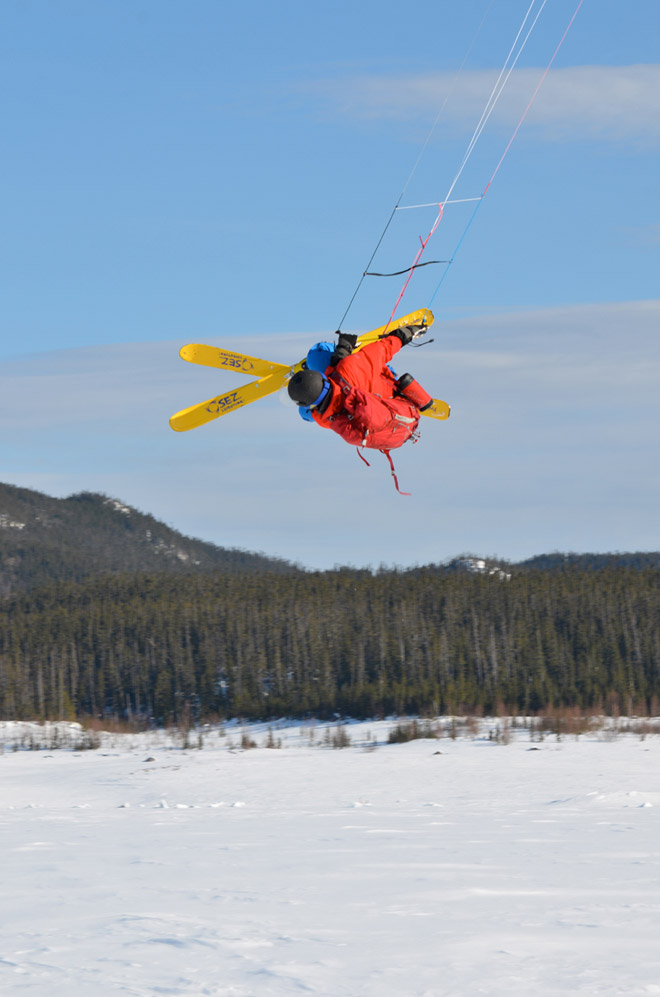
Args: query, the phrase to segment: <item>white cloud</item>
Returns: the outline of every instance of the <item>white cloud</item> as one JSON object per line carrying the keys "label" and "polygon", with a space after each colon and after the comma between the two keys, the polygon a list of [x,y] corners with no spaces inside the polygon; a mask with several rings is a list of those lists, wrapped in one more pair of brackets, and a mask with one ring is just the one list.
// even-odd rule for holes
{"label": "white cloud", "polygon": [[[527,117],[527,126],[534,126],[539,137],[552,140],[586,138],[616,141],[627,139],[656,144],[660,139],[660,64],[622,66],[580,66],[550,70]],[[499,72],[483,70],[462,73],[457,81],[451,73],[426,73],[413,76],[364,76],[316,84],[315,90],[325,95],[342,113],[359,118],[414,118],[422,115],[430,121],[442,106],[441,122],[454,121],[467,131],[476,126]],[[508,128],[514,127],[541,79],[542,68],[514,69],[490,119],[490,124]]]}
{"label": "white cloud", "polygon": [[627,241],[629,245],[646,249],[655,249],[660,247],[660,223],[651,223],[647,225],[635,226],[619,226],[619,230]]}
{"label": "white cloud", "polygon": [[[26,357],[4,365],[0,394],[0,426],[4,440],[1,480],[64,495],[84,488],[106,492],[155,515],[186,533],[225,545],[263,551],[313,565],[435,562],[467,550],[516,558],[552,549],[657,549],[657,510],[660,503],[660,394],[660,301],[565,307],[435,322],[435,343],[418,351],[408,347],[399,369],[415,372],[430,391],[452,403],[452,416],[446,424],[423,420],[421,441],[394,454],[401,487],[414,493],[410,499],[396,495],[384,456],[374,454],[369,469],[333,434],[302,422],[286,400],[273,396],[190,433],[174,434],[166,423],[172,411],[232,386],[235,375],[183,363],[177,356],[178,343],[144,343],[63,351]],[[234,337],[229,345],[250,354],[288,362],[298,358],[316,337],[300,333],[281,337]]]}

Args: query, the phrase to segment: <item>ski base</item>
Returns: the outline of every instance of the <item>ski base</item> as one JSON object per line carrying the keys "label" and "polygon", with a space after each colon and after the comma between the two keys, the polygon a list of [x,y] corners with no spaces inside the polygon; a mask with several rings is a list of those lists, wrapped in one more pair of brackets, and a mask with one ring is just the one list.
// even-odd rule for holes
{"label": "ski base", "polygon": [[[174,414],[169,421],[171,428],[178,432],[190,431],[281,389],[291,376],[304,366],[304,358],[294,365],[286,365],[265,360],[221,348],[200,344],[188,344],[180,349],[180,356],[188,362],[254,376],[258,379],[236,389],[189,407]],[[387,332],[406,325],[431,325],[435,319],[429,309],[419,309],[358,337],[356,350],[375,341]],[[449,418],[450,407],[445,402],[434,400],[433,405],[422,414],[437,419]]]}
{"label": "ski base", "polygon": [[449,404],[439,399],[433,399],[433,404],[421,413],[424,416],[440,420],[445,420],[449,418],[451,409]]}
{"label": "ski base", "polygon": [[256,358],[221,348],[200,344],[189,344],[182,347],[180,351],[181,358],[192,363],[233,371],[262,378],[277,372],[285,373],[289,370],[289,366]]}

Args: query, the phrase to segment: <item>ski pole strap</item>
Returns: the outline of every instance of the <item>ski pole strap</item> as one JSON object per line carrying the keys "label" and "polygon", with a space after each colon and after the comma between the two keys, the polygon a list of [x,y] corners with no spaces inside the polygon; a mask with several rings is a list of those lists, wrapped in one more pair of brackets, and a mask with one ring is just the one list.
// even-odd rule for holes
{"label": "ski pole strap", "polygon": [[412,494],[408,492],[403,492],[400,490],[398,480],[393,463],[390,452],[391,451],[385,450],[380,451],[385,455],[389,462],[396,489],[399,494],[407,496]]}

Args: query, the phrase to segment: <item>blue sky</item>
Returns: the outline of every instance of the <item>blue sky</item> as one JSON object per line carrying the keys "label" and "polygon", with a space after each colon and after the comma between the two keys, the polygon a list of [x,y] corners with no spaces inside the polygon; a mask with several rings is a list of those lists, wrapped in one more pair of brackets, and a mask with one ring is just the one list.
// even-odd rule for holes
{"label": "blue sky", "polygon": [[[103,491],[153,513],[183,531],[225,545],[261,550],[317,566],[439,561],[464,551],[516,558],[548,550],[658,549],[659,293],[660,6],[585,0],[559,55],[482,205],[434,303],[434,344],[400,358],[433,394],[453,404],[448,424],[425,422],[421,441],[395,455],[402,485],[413,498],[396,496],[384,458],[376,455],[369,469],[336,436],[305,424],[278,395],[190,434],[172,434],[166,419],[174,411],[233,386],[229,375],[184,364],[176,355],[183,342],[211,342],[289,363],[335,329],[440,108],[440,118],[401,204],[423,203],[444,198],[530,0],[466,0],[461,5],[372,3],[97,2],[25,0],[0,7],[2,294],[0,313],[2,480],[64,495],[84,488]],[[453,194],[470,198],[482,193],[578,1],[549,0]],[[397,212],[373,267],[392,271],[410,264],[435,209]],[[368,329],[388,320],[401,280],[367,278],[343,327]],[[446,260],[453,251],[473,206],[449,205],[425,258]],[[438,282],[440,267],[426,267],[412,281],[402,310],[426,306]]]}

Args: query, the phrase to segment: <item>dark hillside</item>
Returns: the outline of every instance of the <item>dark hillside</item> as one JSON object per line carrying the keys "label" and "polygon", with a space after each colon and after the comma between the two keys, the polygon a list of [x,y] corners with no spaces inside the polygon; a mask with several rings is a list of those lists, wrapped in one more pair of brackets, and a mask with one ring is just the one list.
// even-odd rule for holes
{"label": "dark hillside", "polygon": [[25,591],[52,581],[79,581],[103,573],[156,572],[177,575],[186,575],[213,572],[290,572],[298,570],[291,563],[239,550],[227,549],[184,536],[156,519],[107,496],[85,492],[63,499],[53,498],[32,490],[0,483],[0,597],[15,591]]}
{"label": "dark hillside", "polygon": [[58,500],[30,490],[0,484],[0,718],[99,716],[141,717],[144,722],[164,723],[184,717],[241,716],[248,717],[416,714],[506,709],[512,713],[532,713],[556,707],[647,713],[660,710],[660,555],[655,553],[577,554],[550,553],[516,564],[464,554],[451,562],[405,569],[306,571],[289,563],[188,538],[153,518],[106,496],[86,492]]}
{"label": "dark hillside", "polygon": [[542,570],[559,571],[577,568],[584,570],[600,570],[609,566],[628,567],[639,569],[653,567],[660,568],[660,552],[621,552],[600,554],[586,553],[564,553],[554,552],[535,556],[517,564],[517,568],[523,570]]}

